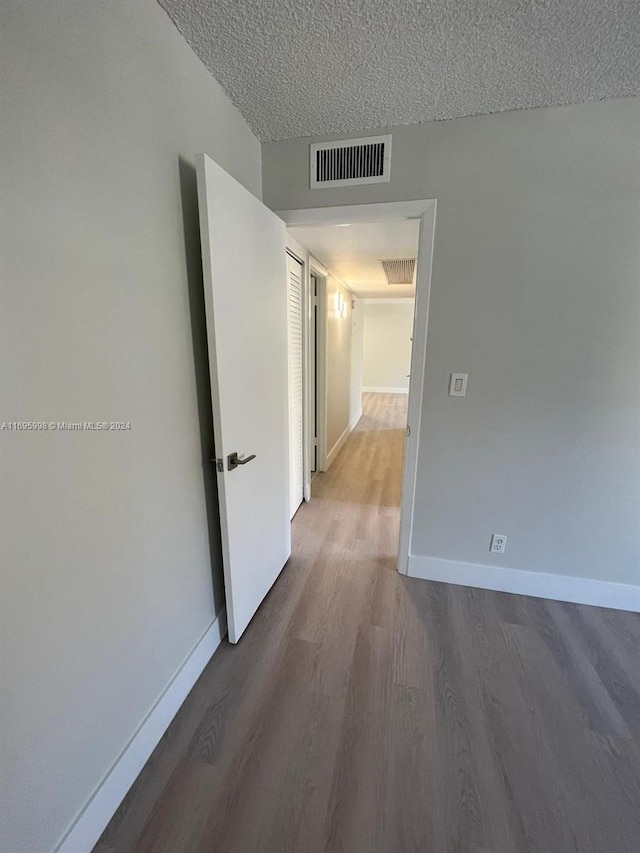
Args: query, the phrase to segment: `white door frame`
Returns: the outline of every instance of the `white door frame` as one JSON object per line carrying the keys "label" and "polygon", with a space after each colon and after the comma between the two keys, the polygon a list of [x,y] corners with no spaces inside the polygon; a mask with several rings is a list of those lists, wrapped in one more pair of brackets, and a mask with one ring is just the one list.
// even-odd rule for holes
{"label": "white door frame", "polygon": [[404,461],[398,558],[398,572],[407,575],[413,524],[424,379],[427,331],[436,209],[436,199],[423,199],[410,201],[287,210],[275,211],[289,226],[373,222],[412,218],[420,220],[420,229],[414,318],[413,341],[408,402],[408,422]]}

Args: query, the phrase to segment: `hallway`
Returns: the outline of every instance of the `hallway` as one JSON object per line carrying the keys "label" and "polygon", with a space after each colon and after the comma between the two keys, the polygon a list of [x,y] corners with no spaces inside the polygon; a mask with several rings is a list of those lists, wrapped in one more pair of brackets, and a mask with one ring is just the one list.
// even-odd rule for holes
{"label": "hallway", "polygon": [[97,853],[444,853],[635,853],[640,832],[640,673],[637,666],[640,631],[639,615],[414,580],[400,576],[395,570],[406,396],[365,394],[363,416],[330,470],[315,479],[312,502],[301,506],[293,522],[294,554],[237,647],[222,643],[96,847]]}

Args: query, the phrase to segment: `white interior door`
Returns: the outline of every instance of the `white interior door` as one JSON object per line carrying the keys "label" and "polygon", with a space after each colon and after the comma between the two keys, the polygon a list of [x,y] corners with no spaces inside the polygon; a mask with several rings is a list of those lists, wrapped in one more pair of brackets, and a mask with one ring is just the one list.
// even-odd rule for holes
{"label": "white interior door", "polygon": [[[197,156],[197,169],[208,340],[228,629],[230,642],[237,642],[291,554],[289,472],[287,302],[284,223],[205,154]],[[232,454],[238,454],[240,464],[234,464]]]}
{"label": "white interior door", "polygon": [[288,253],[286,257],[287,269],[289,365],[289,422],[290,444],[290,517],[292,518],[302,502],[304,493],[303,408],[303,265]]}

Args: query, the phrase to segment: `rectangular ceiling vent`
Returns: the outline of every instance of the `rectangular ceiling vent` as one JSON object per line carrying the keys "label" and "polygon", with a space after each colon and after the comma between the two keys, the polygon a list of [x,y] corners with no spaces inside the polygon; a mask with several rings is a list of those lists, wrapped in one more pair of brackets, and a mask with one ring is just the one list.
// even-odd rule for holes
{"label": "rectangular ceiling vent", "polygon": [[391,135],[319,143],[310,145],[310,188],[339,186],[360,185],[390,181]]}
{"label": "rectangular ceiling vent", "polygon": [[409,285],[413,284],[416,265],[416,258],[408,259],[395,259],[379,260],[382,266],[389,285]]}

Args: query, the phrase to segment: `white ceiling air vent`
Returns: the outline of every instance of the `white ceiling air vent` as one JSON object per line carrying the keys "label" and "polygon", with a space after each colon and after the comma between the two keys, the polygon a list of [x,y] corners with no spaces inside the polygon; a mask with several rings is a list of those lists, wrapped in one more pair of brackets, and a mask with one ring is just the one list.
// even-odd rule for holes
{"label": "white ceiling air vent", "polygon": [[339,186],[360,185],[390,181],[391,135],[380,136],[310,144],[310,188]]}
{"label": "white ceiling air vent", "polygon": [[382,266],[389,285],[409,285],[413,284],[416,262],[414,257],[409,259],[395,259],[379,260]]}

